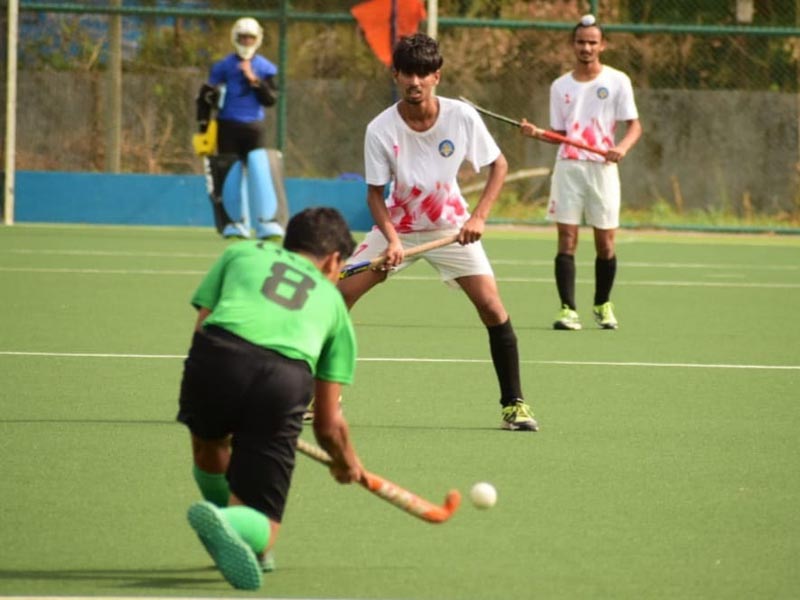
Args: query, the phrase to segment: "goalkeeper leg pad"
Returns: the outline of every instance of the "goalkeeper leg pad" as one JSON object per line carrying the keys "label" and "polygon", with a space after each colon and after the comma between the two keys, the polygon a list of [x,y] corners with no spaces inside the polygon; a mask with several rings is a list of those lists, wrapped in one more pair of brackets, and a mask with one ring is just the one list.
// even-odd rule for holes
{"label": "goalkeeper leg pad", "polygon": [[277,220],[278,200],[266,149],[258,149],[250,152],[247,157],[247,189],[257,238],[281,237],[285,234],[283,228]]}
{"label": "goalkeeper leg pad", "polygon": [[243,164],[237,160],[231,166],[222,184],[222,203],[231,221],[222,231],[223,237],[237,237],[246,238],[250,237],[250,229],[249,212],[246,205],[247,201],[247,195],[243,179]]}

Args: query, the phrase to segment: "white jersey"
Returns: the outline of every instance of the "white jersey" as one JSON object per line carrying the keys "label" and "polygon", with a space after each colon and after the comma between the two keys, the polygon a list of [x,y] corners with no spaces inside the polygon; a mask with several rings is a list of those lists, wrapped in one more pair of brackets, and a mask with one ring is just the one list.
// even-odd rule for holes
{"label": "white jersey", "polygon": [[439,113],[435,124],[425,132],[413,131],[401,117],[396,103],[389,107],[372,120],[366,129],[365,146],[365,166],[366,182],[371,185],[392,184],[386,203],[393,224],[398,233],[447,229],[459,229],[469,217],[468,206],[460,191],[457,180],[460,165],[466,160],[471,163],[476,172],[495,161],[502,153],[476,110],[464,103],[453,99],[438,97]]}
{"label": "white jersey", "polygon": [[[605,65],[594,80],[583,82],[575,80],[571,72],[560,77],[553,82],[550,89],[550,125],[553,130],[566,132],[567,137],[576,138],[594,147],[607,150],[615,146],[615,133],[618,122],[639,119],[630,78],[625,73]],[[602,156],[569,145],[561,144],[556,158],[604,162]]]}

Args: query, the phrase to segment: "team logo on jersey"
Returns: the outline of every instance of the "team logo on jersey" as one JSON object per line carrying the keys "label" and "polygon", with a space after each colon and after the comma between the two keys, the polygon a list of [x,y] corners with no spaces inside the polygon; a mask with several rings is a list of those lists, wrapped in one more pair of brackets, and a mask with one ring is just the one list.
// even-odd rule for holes
{"label": "team logo on jersey", "polygon": [[450,139],[446,139],[439,143],[438,150],[440,155],[446,158],[450,156],[454,153],[454,144]]}
{"label": "team logo on jersey", "polygon": [[606,99],[609,95],[609,91],[608,88],[604,87],[600,87],[597,91],[597,97],[602,100]]}

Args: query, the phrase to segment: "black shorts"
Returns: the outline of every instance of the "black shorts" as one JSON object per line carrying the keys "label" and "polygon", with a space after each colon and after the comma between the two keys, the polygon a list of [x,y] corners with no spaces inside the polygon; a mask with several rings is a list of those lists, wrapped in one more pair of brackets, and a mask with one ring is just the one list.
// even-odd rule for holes
{"label": "black shorts", "polygon": [[232,436],[232,453],[227,475],[231,491],[247,505],[259,510],[278,523],[282,519],[295,462],[296,441],[301,431],[303,414],[311,398],[314,379],[306,362],[287,358],[282,355],[257,346],[221,328],[208,327],[194,335],[190,351],[184,363],[177,420],[187,425],[191,432],[198,437],[211,440]]}
{"label": "black shorts", "polygon": [[242,161],[246,163],[248,152],[265,147],[265,129],[263,121],[247,122],[241,122],[229,120],[218,120],[218,154],[237,154]]}

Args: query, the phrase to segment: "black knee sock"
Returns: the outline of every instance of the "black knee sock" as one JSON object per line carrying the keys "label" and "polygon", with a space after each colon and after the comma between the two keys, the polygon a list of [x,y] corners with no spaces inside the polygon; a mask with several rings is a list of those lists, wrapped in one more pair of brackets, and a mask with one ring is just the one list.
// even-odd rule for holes
{"label": "black knee sock", "polygon": [[595,288],[594,305],[597,306],[605,303],[609,301],[611,290],[615,279],[617,262],[615,256],[609,259],[596,258],[595,263]]}
{"label": "black knee sock", "polygon": [[575,295],[575,280],[576,276],[575,259],[573,255],[558,253],[555,259],[555,277],[560,300],[562,305],[567,305],[571,310],[576,310]]}
{"label": "black knee sock", "polygon": [[505,323],[487,328],[489,336],[491,354],[501,393],[501,404],[506,405],[522,397],[517,339],[509,318]]}

